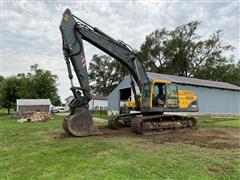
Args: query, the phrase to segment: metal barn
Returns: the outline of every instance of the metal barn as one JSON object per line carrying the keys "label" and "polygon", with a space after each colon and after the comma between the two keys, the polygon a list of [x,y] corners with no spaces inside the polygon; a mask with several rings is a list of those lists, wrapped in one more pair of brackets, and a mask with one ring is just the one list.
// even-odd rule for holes
{"label": "metal barn", "polygon": [[25,112],[28,111],[46,112],[51,112],[51,104],[50,99],[17,99],[16,106],[17,107],[17,111]]}
{"label": "metal barn", "polygon": [[[228,83],[191,78],[170,75],[153,73],[148,73],[150,80],[157,79],[169,80],[177,84],[179,89],[191,90],[195,92],[198,97],[198,104],[199,110],[198,114],[225,114],[240,115],[240,87]],[[121,106],[130,98],[133,98],[133,93],[131,89],[130,82],[130,77],[126,76],[122,82],[109,94],[108,99],[108,114],[118,114]]]}

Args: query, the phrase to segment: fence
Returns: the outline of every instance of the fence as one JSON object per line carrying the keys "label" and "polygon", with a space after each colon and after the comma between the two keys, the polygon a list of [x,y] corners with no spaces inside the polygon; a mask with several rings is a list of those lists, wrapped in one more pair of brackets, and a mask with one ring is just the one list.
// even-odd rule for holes
{"label": "fence", "polygon": [[91,112],[94,114],[99,114],[100,116],[103,115],[107,115],[107,107],[96,107],[92,109],[91,108]]}

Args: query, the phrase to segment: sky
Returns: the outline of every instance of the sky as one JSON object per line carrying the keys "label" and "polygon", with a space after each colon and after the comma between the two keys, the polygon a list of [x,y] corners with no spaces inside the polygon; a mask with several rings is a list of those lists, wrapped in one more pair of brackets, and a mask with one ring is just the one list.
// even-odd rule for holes
{"label": "sky", "polygon": [[[40,68],[47,69],[58,76],[58,88],[62,101],[71,94],[70,87],[70,82],[68,78],[66,65],[62,53],[62,41],[59,27],[63,12],[68,7],[73,14],[82,19],[89,24],[98,28],[116,39],[120,39],[130,45],[135,49],[139,49],[146,36],[155,30],[165,27],[170,30],[178,26],[198,19],[201,23],[198,32],[205,39],[218,30],[223,30],[222,43],[234,45],[236,50],[227,56],[232,54],[239,59],[240,45],[240,4],[238,0],[206,0],[190,1],[186,0],[180,1],[105,1],[54,1],[7,1],[1,0],[1,52],[0,71],[3,76],[15,75],[21,72],[25,73],[29,72],[31,64],[39,64]],[[85,53],[87,61],[91,61],[91,57],[95,54],[105,54],[90,44],[84,42]],[[74,84],[78,86],[76,79]]]}

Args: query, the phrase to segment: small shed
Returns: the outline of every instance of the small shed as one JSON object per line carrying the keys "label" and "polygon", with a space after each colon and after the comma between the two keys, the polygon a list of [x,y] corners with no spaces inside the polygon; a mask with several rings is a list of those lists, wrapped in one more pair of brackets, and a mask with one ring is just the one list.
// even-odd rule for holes
{"label": "small shed", "polygon": [[50,99],[17,99],[17,103],[16,101],[17,107],[17,111],[25,112],[28,111],[45,112],[49,112],[50,114],[51,110],[51,103]]}

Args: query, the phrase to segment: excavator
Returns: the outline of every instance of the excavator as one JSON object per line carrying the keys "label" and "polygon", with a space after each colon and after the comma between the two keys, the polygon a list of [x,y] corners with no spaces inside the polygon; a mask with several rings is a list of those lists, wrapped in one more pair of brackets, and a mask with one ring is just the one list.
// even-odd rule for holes
{"label": "excavator", "polygon": [[[129,72],[131,81],[130,83],[134,96],[134,101],[127,102],[130,109],[134,109],[136,113],[123,114],[112,116],[107,120],[110,128],[118,129],[124,126],[130,126],[132,131],[143,135],[148,134],[160,133],[166,130],[172,131],[177,129],[192,128],[196,126],[196,121],[194,117],[178,115],[178,112],[198,112],[197,97],[192,91],[186,90],[179,90],[176,84],[166,80],[150,80],[137,55],[129,45],[120,40],[116,40],[107,34],[97,28],[90,25],[79,18],[72,14],[70,10],[66,9],[63,14],[63,17],[60,25],[60,29],[62,36],[62,43],[63,55],[66,62],[69,77],[71,84],[71,90],[74,96],[74,98],[69,105],[70,109],[70,114],[64,118],[63,125],[64,130],[70,135],[79,137],[95,135],[99,133],[97,128],[94,123],[88,104],[92,97],[89,84],[85,53],[84,54],[83,40],[98,48],[122,64]],[[72,68],[73,66],[80,87],[74,86],[73,79]],[[140,92],[137,93],[136,84]]]}

